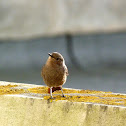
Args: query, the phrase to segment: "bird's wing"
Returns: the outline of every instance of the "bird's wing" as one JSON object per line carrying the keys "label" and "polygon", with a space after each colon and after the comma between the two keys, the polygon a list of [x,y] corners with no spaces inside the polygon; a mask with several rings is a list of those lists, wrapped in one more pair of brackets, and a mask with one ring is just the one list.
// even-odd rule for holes
{"label": "bird's wing", "polygon": [[67,77],[69,75],[67,66],[65,66],[65,70]]}

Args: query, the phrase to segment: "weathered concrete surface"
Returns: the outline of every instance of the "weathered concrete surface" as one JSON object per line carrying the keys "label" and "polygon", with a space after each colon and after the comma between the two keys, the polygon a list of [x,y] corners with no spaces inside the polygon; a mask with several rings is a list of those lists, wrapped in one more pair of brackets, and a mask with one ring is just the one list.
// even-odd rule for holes
{"label": "weathered concrete surface", "polygon": [[[9,126],[43,126],[41,125],[50,126],[80,126],[125,126],[126,122],[126,108],[125,106],[117,105],[113,105],[97,104],[97,101],[93,102],[95,103],[79,102],[70,101],[63,99],[65,100],[57,100],[57,98],[54,100],[46,100],[41,93],[42,91],[41,92],[36,94],[30,92],[26,92],[26,90],[31,88],[33,91],[33,88],[38,90],[42,88],[35,85],[22,84],[6,82],[0,82],[0,84],[1,88],[4,84],[3,90],[6,88],[6,90],[9,89],[5,86],[11,86],[11,90],[17,89],[21,89],[25,90],[25,94],[23,92],[19,94],[18,91],[9,95],[6,95],[9,93],[3,94],[5,95],[0,95],[0,118],[1,126],[7,126],[9,123]],[[101,92],[92,94],[93,95],[104,94],[108,94],[106,93]],[[80,94],[75,94],[74,93],[70,96],[74,95],[78,95]],[[125,99],[125,95],[123,95],[124,100]],[[2,87],[0,91],[1,92],[2,91]],[[82,95],[84,95],[83,92]],[[90,91],[89,94],[91,93]],[[120,98],[122,97],[117,97]],[[111,100],[113,99],[112,97]]]}
{"label": "weathered concrete surface", "polygon": [[110,32],[121,31],[126,30],[126,13],[125,15],[126,9],[126,1],[124,0],[103,0],[105,1],[97,0],[80,0],[76,1],[70,0],[60,0],[62,1],[56,0],[36,0],[31,2],[30,0],[1,0],[0,3],[0,39],[15,38],[25,38],[43,36],[58,35],[67,33],[74,34],[82,34],[93,33]]}

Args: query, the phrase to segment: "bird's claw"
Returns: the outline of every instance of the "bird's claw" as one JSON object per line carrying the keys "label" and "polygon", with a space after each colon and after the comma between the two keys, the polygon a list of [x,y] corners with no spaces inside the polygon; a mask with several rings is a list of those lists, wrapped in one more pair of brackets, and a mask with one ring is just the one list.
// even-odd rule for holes
{"label": "bird's claw", "polygon": [[66,98],[66,97],[63,93],[62,97]]}
{"label": "bird's claw", "polygon": [[52,100],[55,99],[55,98],[51,96],[48,100]]}

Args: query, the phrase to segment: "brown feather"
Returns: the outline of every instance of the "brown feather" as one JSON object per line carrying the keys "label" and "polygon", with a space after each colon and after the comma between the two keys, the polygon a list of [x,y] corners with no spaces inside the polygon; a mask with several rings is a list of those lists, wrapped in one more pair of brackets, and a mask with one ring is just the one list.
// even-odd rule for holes
{"label": "brown feather", "polygon": [[[61,54],[57,53],[52,53],[52,58],[50,55],[46,63],[42,68],[41,75],[42,76],[45,83],[48,87],[59,87],[63,85],[66,81],[68,74],[69,76],[67,66],[65,64],[64,59]],[[57,59],[58,57],[58,61]]]}

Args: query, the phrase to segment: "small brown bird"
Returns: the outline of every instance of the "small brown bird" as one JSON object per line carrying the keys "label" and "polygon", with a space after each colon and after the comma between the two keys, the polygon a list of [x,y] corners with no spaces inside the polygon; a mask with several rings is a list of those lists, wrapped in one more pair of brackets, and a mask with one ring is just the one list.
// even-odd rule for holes
{"label": "small brown bird", "polygon": [[60,53],[56,52],[52,52],[54,53],[50,53],[48,54],[49,56],[46,62],[46,63],[42,68],[41,75],[43,78],[43,80],[45,83],[49,88],[49,92],[51,96],[51,98],[53,98],[52,95],[53,92],[57,90],[61,90],[62,92],[62,96],[65,97],[63,93],[62,86],[66,81],[68,74],[69,76],[67,66],[65,65],[65,61],[63,57]]}

